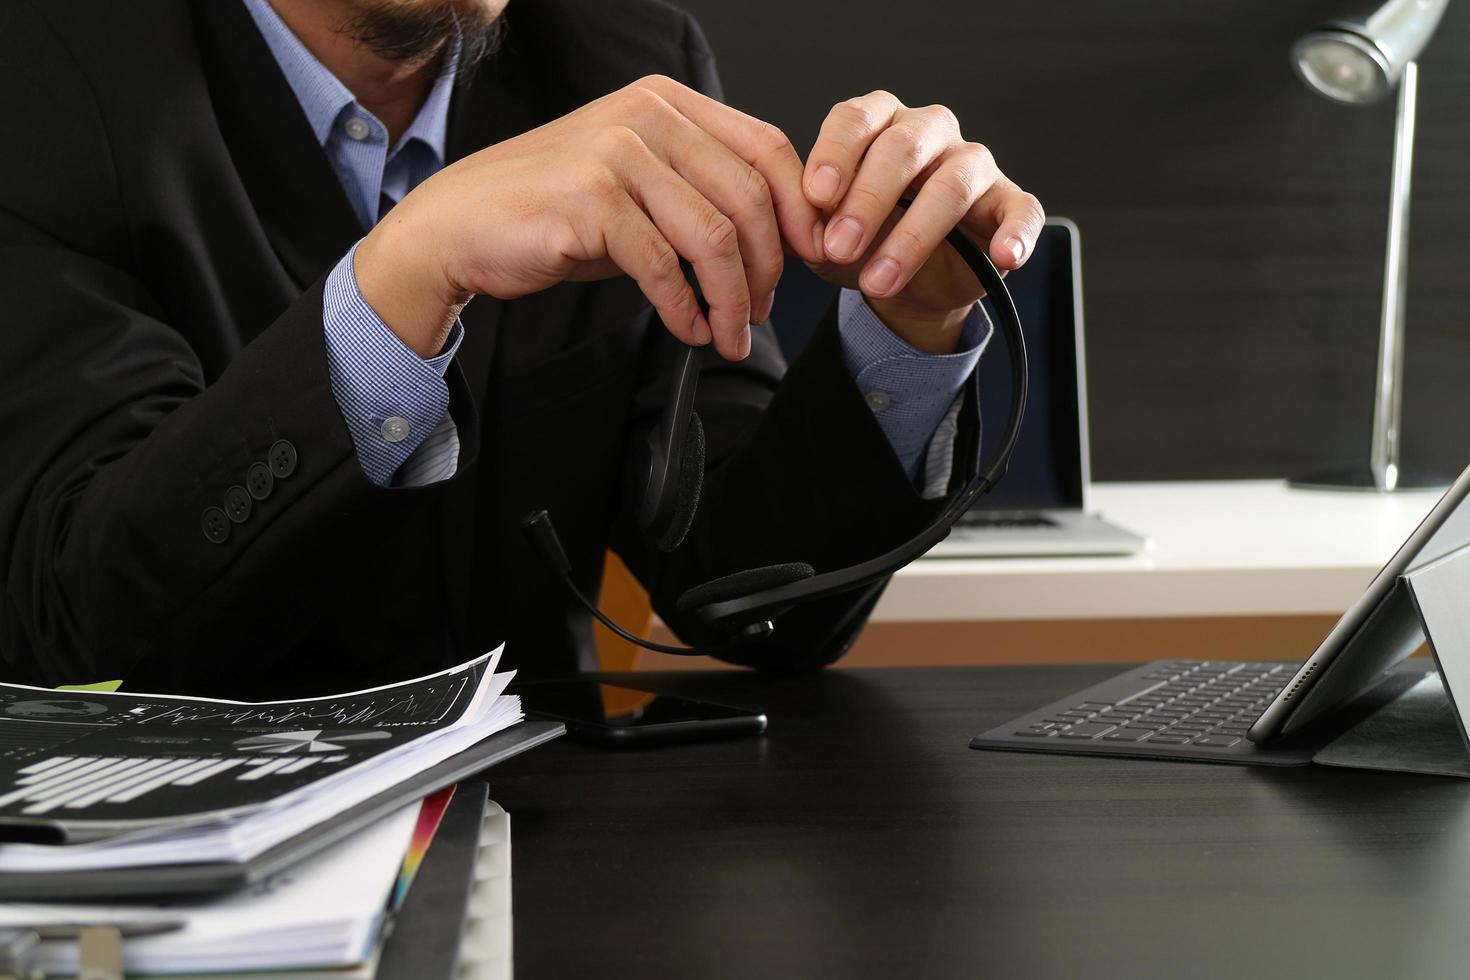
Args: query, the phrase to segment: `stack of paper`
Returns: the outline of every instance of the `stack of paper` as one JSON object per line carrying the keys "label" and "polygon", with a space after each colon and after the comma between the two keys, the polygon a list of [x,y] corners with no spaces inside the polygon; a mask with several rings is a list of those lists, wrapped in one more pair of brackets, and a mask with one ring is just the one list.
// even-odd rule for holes
{"label": "stack of paper", "polygon": [[0,832],[50,833],[68,844],[0,843],[0,872],[61,872],[223,861],[244,862],[433,766],[522,719],[519,699],[503,693],[513,674],[496,674],[501,649],[458,667],[412,681],[343,695],[287,702],[250,703],[163,696],[58,692],[0,684]]}
{"label": "stack of paper", "polygon": [[[163,921],[184,923],[178,931],[126,940],[123,959],[128,972],[166,974],[333,968],[370,961],[375,952],[391,894],[421,810],[415,804],[248,890],[217,899],[157,905],[0,904],[0,927],[33,927],[76,923],[122,925]],[[52,941],[41,944],[35,965],[47,975],[76,973],[79,965],[76,942]]]}

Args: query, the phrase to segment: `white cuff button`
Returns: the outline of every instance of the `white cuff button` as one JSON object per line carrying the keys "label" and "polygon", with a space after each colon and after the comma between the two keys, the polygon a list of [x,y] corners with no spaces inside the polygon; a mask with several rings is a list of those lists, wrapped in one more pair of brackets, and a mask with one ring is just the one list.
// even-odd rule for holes
{"label": "white cuff button", "polygon": [[380,429],[383,439],[390,443],[400,443],[410,435],[410,425],[408,420],[395,416],[384,420]]}
{"label": "white cuff button", "polygon": [[887,392],[881,391],[870,391],[864,395],[867,404],[871,411],[876,414],[884,411],[890,406],[891,402],[890,396]]}

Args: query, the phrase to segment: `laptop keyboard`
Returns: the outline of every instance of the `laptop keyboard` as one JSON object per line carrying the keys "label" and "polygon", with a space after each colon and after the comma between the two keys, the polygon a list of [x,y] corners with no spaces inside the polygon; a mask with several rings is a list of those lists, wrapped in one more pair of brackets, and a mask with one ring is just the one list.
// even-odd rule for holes
{"label": "laptop keyboard", "polygon": [[1296,663],[1172,660],[1149,662],[976,736],[970,743],[973,748],[1056,753],[1182,759],[1268,765],[1301,765],[1310,760],[1313,748],[1293,743],[1254,744],[1246,737],[1250,728],[1296,671]]}
{"label": "laptop keyboard", "polygon": [[1040,739],[1096,740],[1174,745],[1194,744],[1225,749],[1242,741],[1250,727],[1287,680],[1294,665],[1268,663],[1184,662],[1165,666],[1142,675],[1143,680],[1153,682],[1135,694],[1112,702],[1085,700],[1012,730],[1015,736]]}
{"label": "laptop keyboard", "polygon": [[1053,528],[1059,526],[1055,521],[1041,514],[1010,514],[994,512],[970,511],[960,517],[956,524],[961,527],[986,529],[993,528],[1015,529],[1020,528]]}

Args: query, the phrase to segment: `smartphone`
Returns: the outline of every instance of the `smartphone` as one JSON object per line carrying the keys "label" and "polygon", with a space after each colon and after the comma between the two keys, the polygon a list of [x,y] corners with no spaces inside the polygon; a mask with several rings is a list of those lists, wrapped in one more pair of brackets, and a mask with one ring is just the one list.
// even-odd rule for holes
{"label": "smartphone", "polygon": [[742,708],[676,697],[588,680],[528,682],[517,689],[527,716],[564,722],[570,735],[614,747],[638,747],[761,734],[766,730],[767,720],[765,714]]}

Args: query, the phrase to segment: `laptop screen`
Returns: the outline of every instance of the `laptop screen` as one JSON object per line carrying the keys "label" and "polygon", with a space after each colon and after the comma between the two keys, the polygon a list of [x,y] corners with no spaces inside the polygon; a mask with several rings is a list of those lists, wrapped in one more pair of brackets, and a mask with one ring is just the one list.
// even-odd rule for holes
{"label": "laptop screen", "polygon": [[[1011,510],[1080,509],[1083,505],[1083,460],[1077,355],[1072,230],[1065,225],[1047,223],[1033,255],[1022,268],[1006,278],[1026,334],[1030,371],[1027,409],[1022,431],[1006,477],[974,506],[979,511]],[[1009,363],[1004,337],[997,330],[979,366],[983,432],[983,460],[989,462],[1004,428],[1010,394]]]}
{"label": "laptop screen", "polygon": [[[1029,262],[1006,278],[1027,336],[1030,371],[1027,414],[1009,472],[993,492],[979,499],[975,510],[1081,509],[1083,505],[1083,463],[1078,378],[1072,231],[1066,224],[1047,223]],[[777,336],[788,358],[796,357],[835,298],[836,290],[819,279],[797,258],[789,258],[777,295],[773,318],[778,327]],[[1009,395],[1009,364],[1004,340],[997,332],[980,364],[983,422],[984,460],[989,462],[1006,421]]]}

